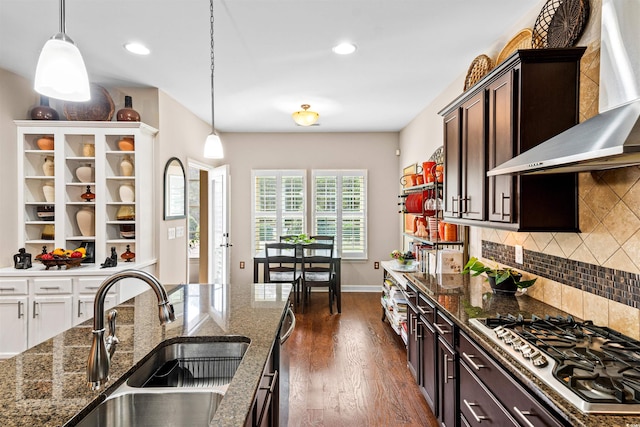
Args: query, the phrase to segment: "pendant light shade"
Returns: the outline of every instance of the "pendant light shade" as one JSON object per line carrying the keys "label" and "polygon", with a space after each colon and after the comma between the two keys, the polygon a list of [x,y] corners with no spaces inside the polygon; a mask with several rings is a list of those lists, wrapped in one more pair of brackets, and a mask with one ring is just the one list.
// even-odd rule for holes
{"label": "pendant light shade", "polygon": [[45,43],[38,60],[35,76],[34,88],[38,93],[52,98],[76,102],[82,102],[90,100],[90,91],[88,75],[85,64],[79,50],[71,38],[65,34],[65,11],[64,0],[60,0],[60,31]]}
{"label": "pendant light shade", "polygon": [[310,105],[306,104],[301,105],[302,111],[297,111],[292,114],[293,119],[295,123],[301,126],[310,126],[314,124],[318,121],[319,115],[318,113],[313,111],[309,111]]}
{"label": "pendant light shade", "polygon": [[204,147],[204,157],[214,159],[220,159],[224,158],[223,146],[220,137],[213,131],[206,139]]}
{"label": "pendant light shade", "polygon": [[207,158],[216,159],[220,159],[224,158],[223,146],[220,138],[215,131],[214,96],[214,23],[213,0],[210,0],[210,59],[211,81],[211,111],[212,119],[211,123],[212,131],[205,141],[203,157]]}

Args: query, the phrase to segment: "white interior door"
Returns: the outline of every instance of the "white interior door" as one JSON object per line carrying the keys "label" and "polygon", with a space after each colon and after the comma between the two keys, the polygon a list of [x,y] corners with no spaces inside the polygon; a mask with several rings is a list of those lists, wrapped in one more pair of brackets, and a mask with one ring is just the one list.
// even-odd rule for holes
{"label": "white interior door", "polygon": [[209,283],[228,284],[230,279],[230,256],[231,242],[229,234],[230,227],[229,224],[229,165],[224,165],[214,169],[210,172],[211,182],[210,181],[211,196],[210,200],[211,204],[210,230],[211,234],[209,241],[212,242],[212,255],[209,259]]}

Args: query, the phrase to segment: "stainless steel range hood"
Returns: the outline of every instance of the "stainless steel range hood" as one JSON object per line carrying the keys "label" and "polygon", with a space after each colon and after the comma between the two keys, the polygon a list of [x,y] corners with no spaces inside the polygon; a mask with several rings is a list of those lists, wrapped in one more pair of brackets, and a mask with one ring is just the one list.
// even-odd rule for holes
{"label": "stainless steel range hood", "polygon": [[599,106],[600,114],[567,130],[489,171],[486,175],[561,173],[609,169],[640,164],[640,42],[640,0],[602,0],[601,50]]}

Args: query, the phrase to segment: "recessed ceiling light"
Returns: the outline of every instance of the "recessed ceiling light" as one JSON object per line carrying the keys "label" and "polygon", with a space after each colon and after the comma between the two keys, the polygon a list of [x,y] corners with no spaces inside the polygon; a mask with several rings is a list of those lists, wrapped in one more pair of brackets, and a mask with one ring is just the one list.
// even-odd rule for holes
{"label": "recessed ceiling light", "polygon": [[347,42],[343,42],[333,47],[333,49],[332,49],[334,53],[342,55],[346,55],[351,54],[355,52],[357,48],[355,44]]}
{"label": "recessed ceiling light", "polygon": [[145,46],[139,43],[131,42],[133,43],[126,43],[124,46],[125,49],[130,52],[139,55],[148,55],[150,54],[150,50]]}

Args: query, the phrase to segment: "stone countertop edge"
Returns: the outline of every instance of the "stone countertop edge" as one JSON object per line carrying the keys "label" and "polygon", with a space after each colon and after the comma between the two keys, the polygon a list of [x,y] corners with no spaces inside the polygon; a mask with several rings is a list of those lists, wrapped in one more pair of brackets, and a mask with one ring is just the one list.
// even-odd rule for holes
{"label": "stone countertop edge", "polygon": [[[271,348],[279,333],[280,322],[287,306],[291,285],[284,284],[208,285],[207,284],[166,286],[170,296],[176,291],[181,291],[184,296],[184,314],[176,316],[176,321],[162,326],[158,321],[157,300],[153,291],[149,290],[115,307],[118,311],[117,334],[121,341],[112,359],[110,380],[106,389],[92,392],[86,385],[86,362],[89,352],[93,322],[89,320],[11,358],[0,360],[0,416],[5,426],[74,426],[123,382],[155,347],[174,341],[218,341],[233,340],[240,336],[249,338],[250,344],[209,425],[225,427],[243,427],[250,412]],[[222,301],[220,312],[213,314],[215,301]]]}
{"label": "stone countertop edge", "polygon": [[[495,307],[472,316],[465,310],[465,306],[471,307],[471,296],[472,292],[492,293],[490,286],[479,277],[458,276],[462,286],[457,289],[457,293],[450,287],[443,288],[437,284],[438,278],[434,276],[421,273],[403,273],[402,275],[408,280],[435,304],[439,310],[446,312],[448,316],[457,326],[482,347],[486,351],[506,370],[515,377],[542,401],[555,410],[569,425],[577,427],[596,427],[600,426],[617,427],[623,427],[640,426],[640,415],[610,414],[585,414],[533,375],[517,361],[470,325],[468,320],[473,317],[481,318],[494,316],[499,312],[503,314],[508,312]],[[570,314],[523,294],[519,294],[516,298],[520,309],[516,314],[561,315],[565,316]],[[441,303],[438,298],[443,295],[457,295],[459,299],[456,307],[447,306]]]}

